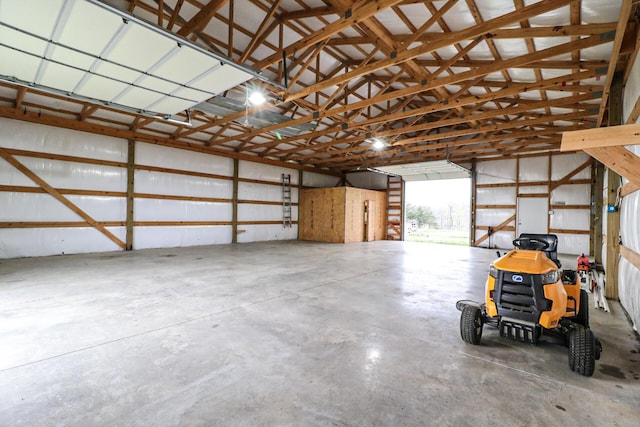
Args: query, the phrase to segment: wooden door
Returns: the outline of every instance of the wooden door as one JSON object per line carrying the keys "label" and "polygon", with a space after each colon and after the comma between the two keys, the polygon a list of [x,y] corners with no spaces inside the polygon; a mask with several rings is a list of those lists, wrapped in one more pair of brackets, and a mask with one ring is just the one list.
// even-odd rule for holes
{"label": "wooden door", "polygon": [[375,218],[376,220],[375,211],[376,205],[375,200],[366,200],[364,203],[364,231],[365,229],[364,241],[372,241],[376,239],[375,232]]}

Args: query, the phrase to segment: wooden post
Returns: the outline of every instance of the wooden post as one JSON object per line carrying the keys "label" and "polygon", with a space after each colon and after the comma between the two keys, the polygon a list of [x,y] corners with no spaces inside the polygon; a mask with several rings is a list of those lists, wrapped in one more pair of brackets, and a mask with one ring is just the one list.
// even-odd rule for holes
{"label": "wooden post", "polygon": [[298,188],[297,192],[298,196],[298,203],[297,218],[298,224],[297,239],[301,238],[300,237],[300,226],[299,226],[301,222],[301,211],[300,207],[302,202],[301,200],[301,196],[303,187],[304,177],[304,173],[302,169],[301,168],[298,172]]}
{"label": "wooden post", "polygon": [[128,139],[127,173],[126,220],[126,227],[125,250],[129,251],[133,249],[134,219],[134,196],[135,158],[135,139]]}
{"label": "wooden post", "polygon": [[476,163],[476,159],[474,158],[471,163],[471,198],[470,202],[471,206],[470,213],[470,246],[476,246],[476,202],[477,190]]}
{"label": "wooden post", "polygon": [[[547,207],[547,211],[545,215],[546,217],[547,228],[545,233],[549,233],[550,224],[551,220],[549,212],[551,211],[552,190],[552,186],[553,170],[552,172],[553,164],[553,160],[552,155],[553,154],[549,153],[548,164],[548,182],[547,189],[548,195],[547,200],[548,202]],[[517,207],[516,210],[517,212]]]}
{"label": "wooden post", "polygon": [[236,157],[233,160],[233,177],[232,186],[233,190],[232,201],[232,243],[237,243],[238,225],[238,189],[239,167],[239,161]]}
{"label": "wooden post", "polygon": [[603,197],[604,175],[604,168],[601,162],[594,161],[594,165],[592,168],[592,185],[593,209],[591,225],[590,251],[593,255],[597,264],[602,264],[602,242],[603,236],[602,232],[603,218]]}
{"label": "wooden post", "polygon": [[[609,169],[607,183],[607,206],[616,206],[616,212],[610,212],[607,210],[606,256],[605,275],[606,286],[605,287],[605,297],[618,300],[618,275],[619,253],[620,216],[617,207],[617,192],[622,180],[619,175],[611,169]],[[616,126],[622,124],[623,72],[616,72],[612,80],[609,98],[609,126]]]}
{"label": "wooden post", "polygon": [[[618,300],[618,273],[620,220],[619,211],[614,212],[607,212],[606,223],[607,223],[606,244],[606,254],[605,277],[606,284],[605,291],[605,297]],[[607,189],[607,206],[616,206],[617,195],[617,191],[620,184],[620,176],[609,168],[608,172]]]}

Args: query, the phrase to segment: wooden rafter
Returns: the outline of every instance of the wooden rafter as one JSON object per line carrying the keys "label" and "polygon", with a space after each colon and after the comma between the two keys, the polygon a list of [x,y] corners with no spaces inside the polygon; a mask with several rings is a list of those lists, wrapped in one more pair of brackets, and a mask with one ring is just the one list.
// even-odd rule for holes
{"label": "wooden rafter", "polygon": [[266,29],[269,23],[273,18],[280,4],[281,0],[277,0],[272,3],[270,8],[256,32],[254,37],[251,41],[245,52],[240,60],[241,63],[245,62],[254,50],[275,28],[278,22],[274,20],[269,30]]}
{"label": "wooden rafter", "polygon": [[398,64],[435,51],[451,44],[484,36],[493,30],[548,11],[554,10],[575,0],[544,0],[525,8],[493,19],[482,24],[454,33],[438,41],[399,53],[396,57],[378,61],[336,77],[308,87],[300,91],[288,94],[285,99],[288,101],[306,96],[314,91],[321,90],[364,75]]}
{"label": "wooden rafter", "polygon": [[[628,77],[638,49],[639,27],[632,18],[638,5],[634,0],[615,2],[610,7],[621,7],[620,21],[583,24],[583,0],[511,1],[511,11],[488,20],[485,2],[470,0],[421,1],[411,0],[327,0],[323,6],[307,0],[265,2],[254,0],[129,0],[124,7],[134,14],[220,54],[262,70],[265,77],[283,83],[286,64],[289,87],[285,92],[267,83],[260,83],[270,94],[271,104],[219,117],[192,109],[191,126],[162,122],[152,116],[119,111],[103,103],[92,103],[0,81],[0,116],[212,153],[256,159],[260,161],[320,169],[347,170],[368,161],[369,165],[442,159],[498,158],[559,150],[560,133],[605,123],[609,115],[603,108],[612,71]],[[246,114],[259,114],[266,109],[290,120],[284,123],[272,123],[260,129],[241,125]],[[388,146],[380,152],[371,152],[366,136],[386,137]],[[290,137],[275,137],[281,128],[311,124],[308,129]],[[585,50],[606,43],[614,49],[611,58],[590,59],[601,49]],[[640,115],[640,101],[634,102],[626,122],[634,123]],[[457,32],[454,20],[462,12],[470,25]],[[520,40],[521,52],[506,48],[501,40]],[[234,88],[223,95],[244,101],[246,94]],[[537,25],[550,19],[563,25]]]}
{"label": "wooden rafter", "polygon": [[225,5],[228,0],[211,0],[178,31],[177,34],[181,36],[186,37],[195,32],[200,30],[205,27],[217,11]]}
{"label": "wooden rafter", "polygon": [[[291,45],[286,48],[285,52],[291,53],[296,51],[305,49],[334,35],[360,21],[374,15],[379,12],[401,2],[403,0],[375,0],[365,2],[359,7],[355,9],[350,9],[348,16],[326,26],[322,30]],[[254,65],[260,69],[278,62],[282,60],[282,54],[279,52]]]}

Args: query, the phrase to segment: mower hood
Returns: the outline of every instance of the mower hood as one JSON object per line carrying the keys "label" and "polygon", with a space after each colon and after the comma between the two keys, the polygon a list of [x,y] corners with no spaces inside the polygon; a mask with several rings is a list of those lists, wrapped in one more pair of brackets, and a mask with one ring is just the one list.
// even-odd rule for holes
{"label": "mower hood", "polygon": [[517,272],[532,274],[542,274],[558,269],[557,265],[551,260],[547,256],[544,252],[540,251],[514,249],[492,263],[496,269],[504,271]]}

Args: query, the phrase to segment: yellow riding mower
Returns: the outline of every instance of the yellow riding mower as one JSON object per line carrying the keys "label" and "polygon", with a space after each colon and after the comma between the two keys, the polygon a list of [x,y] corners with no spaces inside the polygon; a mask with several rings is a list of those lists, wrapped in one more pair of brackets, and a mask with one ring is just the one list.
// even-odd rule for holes
{"label": "yellow riding mower", "polygon": [[463,341],[476,345],[480,343],[483,325],[488,324],[499,328],[500,336],[536,345],[541,338],[568,346],[568,358],[570,370],[586,376],[592,375],[602,347],[589,326],[589,307],[587,291],[581,290],[579,275],[573,270],[560,270],[561,264],[557,257],[558,237],[552,234],[522,234],[512,242],[515,248],[491,264],[487,281],[484,304],[466,300],[456,302],[456,308],[461,311],[460,332]]}

